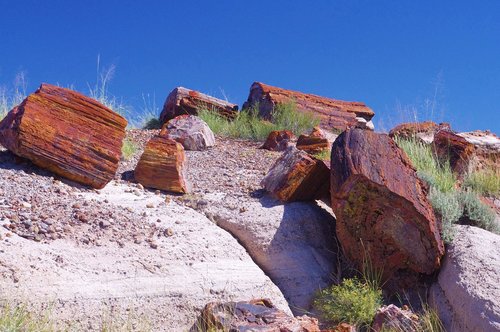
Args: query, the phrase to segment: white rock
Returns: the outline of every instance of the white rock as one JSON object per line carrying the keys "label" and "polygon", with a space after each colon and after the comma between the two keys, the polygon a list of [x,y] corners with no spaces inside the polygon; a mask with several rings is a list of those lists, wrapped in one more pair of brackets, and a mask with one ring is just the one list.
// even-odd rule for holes
{"label": "white rock", "polygon": [[186,150],[194,150],[199,151],[204,150],[215,145],[215,136],[207,124],[200,118],[196,116],[191,115],[187,116],[179,116],[169,121],[166,125],[167,137],[175,140],[183,145]]}

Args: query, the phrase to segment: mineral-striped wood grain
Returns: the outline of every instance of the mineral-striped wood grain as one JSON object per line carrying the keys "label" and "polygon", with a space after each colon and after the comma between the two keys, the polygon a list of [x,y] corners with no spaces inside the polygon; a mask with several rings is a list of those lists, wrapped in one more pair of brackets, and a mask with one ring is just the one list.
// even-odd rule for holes
{"label": "mineral-striped wood grain", "polygon": [[102,188],[113,178],[118,166],[121,154],[121,148],[127,122],[123,117],[96,101],[75,91],[43,83],[37,91],[29,96],[19,105],[12,110],[0,124],[0,143],[16,155],[29,159],[38,166],[51,171],[68,179],[97,188]]}

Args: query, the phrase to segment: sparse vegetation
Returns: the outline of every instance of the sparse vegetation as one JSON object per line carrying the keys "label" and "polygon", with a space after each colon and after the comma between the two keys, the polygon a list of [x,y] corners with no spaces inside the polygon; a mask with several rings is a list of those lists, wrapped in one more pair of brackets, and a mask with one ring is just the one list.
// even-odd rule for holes
{"label": "sparse vegetation", "polygon": [[6,87],[0,87],[0,120],[2,120],[10,110],[23,101],[26,97],[26,91],[27,87],[26,76],[24,72],[21,72],[16,75],[13,86],[15,86],[11,90]]}
{"label": "sparse vegetation", "polygon": [[448,192],[443,192],[435,188],[430,188],[429,198],[434,210],[441,218],[441,225],[442,229],[441,232],[443,240],[447,243],[450,243],[453,239],[454,235],[453,224],[457,223],[460,218],[463,214],[463,208],[460,201],[460,193],[456,191]]}
{"label": "sparse vegetation", "polygon": [[54,323],[49,319],[48,314],[36,314],[32,313],[23,305],[16,306],[7,305],[0,307],[0,331],[11,332],[55,332],[56,330]]}
{"label": "sparse vegetation", "polygon": [[324,150],[313,155],[316,158],[321,160],[328,161],[331,159],[331,151],[329,148],[328,150]]}
{"label": "sparse vegetation", "polygon": [[125,139],[123,140],[122,149],[122,156],[125,160],[129,160],[137,151],[138,147],[137,147],[136,143],[135,143],[129,139]]}
{"label": "sparse vegetation", "polygon": [[495,169],[490,168],[477,172],[471,172],[467,174],[465,178],[463,183],[463,187],[469,188],[475,192],[482,195],[494,196],[496,197],[500,196],[500,169]]}
{"label": "sparse vegetation", "polygon": [[498,227],[494,222],[495,216],[494,212],[486,205],[484,204],[474,192],[470,191],[465,191],[461,193],[461,200],[463,207],[464,212],[464,216],[468,218],[470,222],[474,225],[489,231],[496,233],[500,233],[500,229]]}
{"label": "sparse vegetation", "polygon": [[265,140],[271,131],[276,130],[289,130],[297,135],[309,131],[315,126],[319,124],[319,120],[314,115],[297,111],[294,103],[278,105],[272,113],[271,121],[262,120],[258,115],[258,106],[241,111],[234,120],[228,120],[214,111],[206,108],[200,108],[198,112],[199,116],[206,122],[214,133],[225,136],[258,140]]}

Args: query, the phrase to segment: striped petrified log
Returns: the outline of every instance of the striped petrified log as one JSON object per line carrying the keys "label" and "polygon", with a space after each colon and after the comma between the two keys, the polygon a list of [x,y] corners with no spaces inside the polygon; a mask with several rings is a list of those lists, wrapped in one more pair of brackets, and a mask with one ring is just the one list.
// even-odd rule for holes
{"label": "striped petrified log", "polygon": [[179,143],[171,139],[161,136],[156,136],[149,140],[134,172],[134,176],[137,181],[146,187],[178,193],[186,193],[190,190],[190,186],[186,179],[186,158],[183,146]]}
{"label": "striped petrified log", "polygon": [[451,168],[457,175],[462,176],[468,171],[469,164],[475,153],[475,146],[463,137],[456,134],[450,130],[440,130],[435,134],[432,146],[434,152],[443,163],[449,161]]}
{"label": "striped petrified log", "polygon": [[198,115],[198,109],[203,108],[214,111],[227,118],[232,119],[238,114],[238,106],[223,100],[215,98],[199,92],[181,87],[177,87],[169,94],[164,104],[163,110],[160,115],[160,122],[163,124],[169,120],[181,115],[189,114],[190,115]]}
{"label": "striped petrified log", "polygon": [[295,103],[298,111],[303,112],[309,112],[318,117],[321,121],[320,126],[325,129],[345,130],[347,128],[356,126],[361,127],[374,128],[370,120],[374,116],[374,112],[362,102],[350,102],[332,99],[275,87],[258,82],[254,82],[251,87],[249,96],[247,101],[243,106],[244,109],[258,105],[259,109],[259,115],[264,118],[269,119],[273,109],[277,104]]}
{"label": "striped petrified log", "polygon": [[29,96],[9,113],[0,124],[0,143],[15,154],[28,159],[40,167],[46,169],[71,180],[97,188],[102,188],[112,179],[117,169],[121,154],[121,148],[127,122],[124,118],[98,102],[75,91],[43,83],[37,91]]}

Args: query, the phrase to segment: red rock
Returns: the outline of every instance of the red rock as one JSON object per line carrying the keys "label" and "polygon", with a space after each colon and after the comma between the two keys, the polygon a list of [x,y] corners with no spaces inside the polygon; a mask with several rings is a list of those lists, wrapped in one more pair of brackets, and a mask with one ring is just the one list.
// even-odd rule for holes
{"label": "red rock", "polygon": [[113,178],[118,166],[121,154],[121,148],[127,122],[124,118],[98,102],[75,91],[43,83],[36,92],[30,95],[18,106],[13,109],[0,123],[0,143],[16,155],[29,159],[38,166],[51,171],[68,179],[97,188],[102,188]]}
{"label": "red rock", "polygon": [[318,127],[314,127],[310,135],[300,135],[296,144],[297,149],[305,151],[310,154],[316,154],[329,149],[329,144],[328,140],[321,129]]}
{"label": "red rock", "polygon": [[345,130],[346,128],[356,126],[373,128],[370,121],[375,113],[362,102],[349,102],[293,91],[267,85],[263,83],[255,82],[251,85],[249,97],[247,101],[243,106],[244,110],[258,104],[259,108],[259,115],[264,118],[270,119],[273,108],[278,104],[283,104],[291,102],[295,103],[299,112],[309,112],[321,119],[321,127],[329,130],[333,128],[340,130]]}
{"label": "red rock", "polygon": [[325,162],[310,156],[305,152],[297,149],[292,146],[287,149],[271,168],[265,178],[261,181],[261,185],[276,198],[284,202],[299,201],[309,201],[323,198],[329,194],[329,167]]}
{"label": "red rock", "polygon": [[257,299],[249,301],[231,302],[224,303],[216,302],[208,303],[204,308],[197,324],[198,330],[205,331],[248,331],[271,332],[283,332],[287,331],[302,332],[320,332],[317,319],[306,316],[293,317],[278,309],[267,299]]}
{"label": "red rock", "polygon": [[391,305],[382,307],[378,309],[373,322],[371,331],[377,332],[384,331],[419,331],[419,317],[411,311],[399,308],[392,304]]}
{"label": "red rock", "polygon": [[471,166],[472,171],[491,170],[500,172],[500,138],[495,134],[489,131],[476,130],[476,131],[460,133],[456,134],[462,137],[475,146],[475,155],[473,158]]}
{"label": "red rock", "polygon": [[423,141],[428,144],[434,140],[434,136],[437,131],[444,129],[451,130],[449,123],[443,123],[437,124],[432,121],[427,121],[423,122],[415,122],[403,123],[397,126],[390,130],[389,135],[391,138],[398,137],[406,139],[413,139],[417,138]]}
{"label": "red rock", "polygon": [[279,131],[272,131],[268,136],[266,140],[261,149],[266,149],[272,151],[283,151],[287,149],[291,140],[295,139],[295,135],[291,131],[287,130],[283,130]]}
{"label": "red rock", "polygon": [[340,135],[332,146],[331,173],[331,190],[332,208],[337,218],[336,228],[338,238],[347,257],[358,265],[361,270],[366,254],[370,259],[373,267],[383,271],[385,280],[399,271],[412,275],[416,273],[430,274],[439,268],[444,249],[432,208],[428,201],[426,187],[418,177],[408,158],[387,135],[359,129],[350,129]]}
{"label": "red rock", "polygon": [[448,130],[439,130],[435,135],[432,147],[434,152],[442,162],[449,161],[452,169],[457,175],[462,175],[468,171],[469,163],[475,152],[475,148],[473,144],[468,142],[465,138],[458,135]]}
{"label": "red rock", "polygon": [[179,143],[173,140],[160,136],[156,136],[149,140],[134,172],[134,176],[137,181],[146,187],[178,193],[186,193],[190,190],[190,186],[186,179],[186,158],[183,146]]}
{"label": "red rock", "polygon": [[169,94],[166,100],[162,111],[160,115],[160,120],[161,124],[180,115],[190,114],[191,115],[198,115],[198,109],[201,107],[215,111],[227,118],[231,119],[235,118],[238,113],[238,106],[223,100],[215,98],[199,92],[181,87],[177,87]]}

